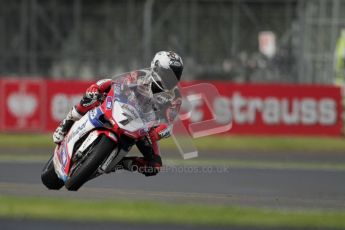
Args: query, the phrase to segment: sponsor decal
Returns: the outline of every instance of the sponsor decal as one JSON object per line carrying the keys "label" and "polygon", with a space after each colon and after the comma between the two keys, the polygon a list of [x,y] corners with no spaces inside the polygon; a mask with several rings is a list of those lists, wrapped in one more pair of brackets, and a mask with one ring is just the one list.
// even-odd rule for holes
{"label": "sponsor decal", "polygon": [[160,137],[161,138],[166,138],[170,136],[170,132],[169,128],[167,128],[165,129],[158,133],[158,134]]}
{"label": "sponsor decal", "polygon": [[63,143],[60,147],[58,154],[58,158],[60,162],[62,167],[62,171],[64,171],[65,166],[66,167],[68,160],[67,148],[67,144]]}
{"label": "sponsor decal", "polygon": [[9,80],[3,82],[3,88],[1,88],[2,106],[1,105],[2,111],[0,117],[0,119],[5,119],[3,125],[6,129],[11,130],[27,131],[32,130],[41,130],[43,126],[40,122],[44,116],[41,105],[44,96],[42,88],[43,83],[38,81],[32,81],[26,80],[18,81],[9,79]]}
{"label": "sponsor decal", "polygon": [[112,108],[112,102],[113,98],[110,96],[109,95],[106,99],[106,109],[109,110]]}
{"label": "sponsor decal", "polygon": [[[337,120],[337,105],[336,100],[328,97],[325,97],[318,100],[311,97],[295,98],[288,98],[286,97],[280,98],[272,96],[266,98],[254,97],[248,97],[244,95],[239,91],[235,91],[231,97],[221,97],[215,98],[212,109],[217,118],[219,123],[227,122],[232,118],[238,124],[255,124],[259,120],[264,124],[269,126],[276,125],[301,125],[308,126],[313,125],[330,126],[336,124]],[[192,112],[190,118],[191,122],[197,122],[202,121],[205,117],[205,112],[199,108],[203,105],[201,100],[193,103]]]}
{"label": "sponsor decal", "polygon": [[67,142],[70,142],[75,136],[80,135],[78,136],[83,136],[84,134],[84,132],[82,132],[86,126],[88,121],[87,119],[86,121],[76,128],[74,130],[73,126],[72,129],[73,129],[71,133],[68,137]]}
{"label": "sponsor decal", "polygon": [[[183,95],[182,109],[185,113],[180,117],[188,131],[190,126],[214,117],[217,124],[226,124],[232,120],[233,127],[224,134],[257,134],[274,135],[278,134],[293,135],[323,135],[340,136],[343,122],[341,118],[342,107],[341,102],[341,91],[339,87],[322,85],[266,84],[235,84],[224,81],[209,81],[208,83],[216,87],[220,94],[208,102],[202,99],[204,91],[187,90]],[[79,102],[85,91],[93,82],[79,81],[41,81],[1,78],[0,82],[3,95],[0,99],[3,110],[0,116],[0,131],[43,131],[50,132],[55,130],[59,122],[64,119],[71,107]],[[198,84],[198,81],[181,83],[181,91],[186,87]],[[132,95],[122,93],[124,101],[130,100]],[[96,118],[96,111],[90,113],[90,118]],[[132,117],[133,111],[125,110]],[[122,86],[114,84],[114,88]],[[158,98],[164,102],[164,98]]]}
{"label": "sponsor decal", "polygon": [[61,152],[61,162],[63,167],[65,168],[68,160],[67,151],[66,153],[66,148],[64,148]]}
{"label": "sponsor decal", "polygon": [[96,108],[92,110],[89,112],[89,117],[91,120],[95,119],[97,115],[97,110],[96,112],[97,109]]}
{"label": "sponsor decal", "polygon": [[89,114],[89,119],[92,125],[96,127],[103,127],[103,123],[99,121],[99,116],[103,114],[103,111],[98,107],[96,107],[96,108],[90,111]]}
{"label": "sponsor decal", "polygon": [[128,118],[132,120],[136,119],[138,118],[137,114],[134,109],[130,107],[130,106],[126,104],[122,104],[121,107],[124,111],[125,113],[122,114],[124,115]]}
{"label": "sponsor decal", "polygon": [[197,125],[201,122],[205,121],[213,117],[216,124],[225,124],[232,120],[233,128],[227,133],[238,134],[262,134],[273,135],[277,134],[288,135],[340,135],[342,126],[341,113],[341,98],[340,89],[334,86],[306,85],[266,85],[262,84],[254,85],[223,83],[225,82],[212,82],[220,94],[208,102],[204,100],[204,92],[195,92],[195,89],[191,89],[183,93],[182,112],[186,112],[182,118],[185,125]]}

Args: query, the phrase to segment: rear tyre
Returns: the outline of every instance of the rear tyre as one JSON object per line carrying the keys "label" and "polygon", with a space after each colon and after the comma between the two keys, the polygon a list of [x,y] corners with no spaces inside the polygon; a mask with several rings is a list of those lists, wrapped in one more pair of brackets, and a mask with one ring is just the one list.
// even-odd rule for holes
{"label": "rear tyre", "polygon": [[43,184],[49,189],[54,190],[58,190],[62,188],[64,184],[64,183],[57,175],[54,168],[53,159],[54,155],[53,155],[46,164],[43,169],[41,175],[41,179]]}
{"label": "rear tyre", "polygon": [[79,167],[75,169],[71,176],[66,180],[65,186],[68,190],[72,191],[76,191],[89,179],[108,156],[116,147],[116,143],[103,134],[98,143],[94,147],[88,155],[86,159]]}

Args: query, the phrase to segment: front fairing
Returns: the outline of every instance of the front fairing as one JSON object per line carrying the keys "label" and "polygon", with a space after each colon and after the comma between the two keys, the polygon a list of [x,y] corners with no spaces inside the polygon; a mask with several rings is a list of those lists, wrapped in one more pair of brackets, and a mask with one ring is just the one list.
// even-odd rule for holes
{"label": "front fairing", "polygon": [[80,120],[76,121],[62,142],[56,148],[54,154],[54,165],[55,171],[60,179],[66,181],[70,171],[71,165],[71,160],[75,151],[75,144],[91,131],[102,126],[95,123],[96,116],[91,112],[95,112],[93,110],[85,114]]}

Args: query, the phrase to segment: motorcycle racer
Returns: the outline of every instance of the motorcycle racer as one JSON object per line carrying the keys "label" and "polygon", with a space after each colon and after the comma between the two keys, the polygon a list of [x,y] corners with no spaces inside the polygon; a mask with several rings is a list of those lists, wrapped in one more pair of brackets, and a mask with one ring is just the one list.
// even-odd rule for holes
{"label": "motorcycle racer", "polygon": [[[169,137],[171,132],[172,127],[164,123],[162,123],[150,129],[148,135],[136,142],[136,146],[144,157],[124,157],[120,165],[125,169],[131,171],[137,171],[147,176],[153,176],[158,173],[162,165],[162,163],[157,142],[161,139]],[[159,51],[154,57],[151,63],[152,75],[151,73],[150,79],[144,79],[150,87],[151,95],[162,92],[173,92],[177,85],[177,84],[181,77],[183,69],[183,63],[181,57],[173,51]],[[53,139],[56,144],[60,144],[74,123],[90,110],[98,106],[103,102],[110,90],[113,82],[112,79],[103,79],[93,84],[87,89],[80,102],[71,109],[64,120],[58,126],[53,135]],[[181,98],[174,98],[174,100],[169,102],[175,109],[173,114],[170,119],[174,119],[178,113],[181,103]],[[170,75],[168,79],[157,79],[156,76],[160,71],[164,71],[167,70],[174,73],[174,77]],[[126,83],[141,80],[136,74],[128,74],[125,79],[120,79],[126,81]]]}

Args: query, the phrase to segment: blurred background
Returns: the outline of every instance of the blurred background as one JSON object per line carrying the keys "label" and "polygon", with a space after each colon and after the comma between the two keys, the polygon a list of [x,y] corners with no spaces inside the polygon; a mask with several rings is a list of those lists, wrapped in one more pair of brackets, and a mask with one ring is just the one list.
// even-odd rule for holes
{"label": "blurred background", "polygon": [[[343,89],[345,73],[345,0],[90,0],[0,0],[0,125],[0,229],[115,229],[268,229],[345,229],[345,157]],[[162,50],[174,50],[184,59],[184,72],[181,87],[185,89],[184,100],[192,99],[191,116],[183,120],[184,127],[192,133],[190,125],[203,121],[216,121],[210,128],[212,135],[192,139],[199,157],[184,161],[172,138],[161,142],[161,151],[165,167],[157,177],[146,178],[136,173],[125,172],[106,175],[89,182],[79,192],[49,191],[40,182],[40,171],[53,152],[52,133],[73,105],[79,102],[86,88],[97,80],[132,70],[149,66],[155,53]],[[208,102],[209,91],[195,86],[197,82],[212,84],[219,93]],[[203,95],[197,101],[193,95]]]}
{"label": "blurred background", "polygon": [[0,10],[1,21],[0,60],[0,74],[10,76],[37,76],[60,79],[92,79],[96,76],[103,76],[148,66],[153,54],[159,50],[175,50],[184,58],[186,66],[185,71],[185,79],[221,79],[239,82],[277,82],[330,84],[334,82],[337,71],[343,68],[344,48],[341,30],[345,28],[344,1],[340,0],[221,0],[212,1],[204,0],[181,1],[151,0],[96,1],[80,0],[69,1],[43,0],[13,0],[2,2],[3,6]]}

